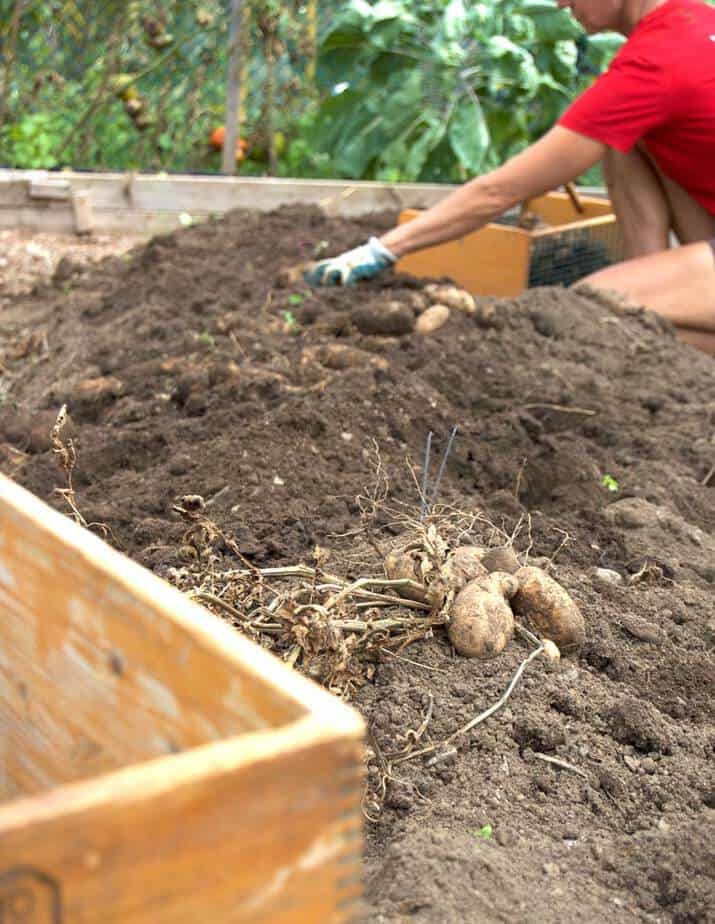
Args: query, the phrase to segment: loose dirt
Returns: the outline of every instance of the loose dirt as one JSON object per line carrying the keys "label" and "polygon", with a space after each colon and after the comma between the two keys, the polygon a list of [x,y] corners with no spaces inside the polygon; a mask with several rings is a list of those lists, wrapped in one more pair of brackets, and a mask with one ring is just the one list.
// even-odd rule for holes
{"label": "loose dirt", "polygon": [[[530,663],[504,709],[466,734],[435,764],[426,756],[395,765],[383,800],[375,800],[380,755],[402,751],[425,722],[420,745],[438,744],[499,698],[530,649],[519,637],[494,661],[471,661],[454,655],[440,626],[405,648],[373,652],[363,675],[345,688],[370,725],[366,884],[370,922],[671,922],[695,924],[714,920],[715,812],[713,695],[715,691],[715,363],[677,343],[669,326],[647,312],[616,313],[593,297],[556,288],[533,290],[516,300],[482,301],[476,317],[453,311],[448,322],[429,337],[413,333],[415,280],[397,276],[353,290],[312,291],[275,285],[280,267],[355,244],[393,219],[390,215],[364,223],[330,220],[310,209],[290,208],[265,216],[241,212],[161,238],[91,267],[68,269],[24,295],[7,298],[1,317],[0,467],[55,507],[70,512],[56,489],[67,486],[49,437],[60,406],[67,402],[70,418],[62,439],[72,438],[79,458],[72,476],[78,510],[124,552],[181,587],[212,569],[325,562],[325,567],[350,579],[383,574],[378,547],[398,531],[390,507],[420,517],[419,483],[428,433],[433,432],[433,479],[452,427],[459,427],[439,490],[441,509],[467,517],[470,541],[497,546],[509,538],[522,561],[543,561],[581,606],[588,638],[580,654],[551,669],[540,657]],[[189,543],[180,498],[199,493],[217,533]]]}

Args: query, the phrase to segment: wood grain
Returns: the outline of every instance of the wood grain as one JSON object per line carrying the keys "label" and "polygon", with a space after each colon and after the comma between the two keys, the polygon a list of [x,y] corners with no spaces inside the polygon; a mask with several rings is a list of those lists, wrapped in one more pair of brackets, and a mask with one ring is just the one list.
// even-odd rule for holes
{"label": "wood grain", "polygon": [[305,924],[351,921],[359,911],[361,891],[363,723],[359,715],[170,587],[4,477],[0,476],[0,795],[10,800],[0,807],[0,910],[12,902],[35,902],[27,924],[187,924],[200,921]]}
{"label": "wood grain", "polygon": [[[453,241],[417,251],[399,260],[396,266],[397,271],[411,274],[419,278],[432,278],[449,277],[457,284],[473,294],[482,295],[511,296],[519,294],[525,287],[528,276],[530,245],[531,241],[529,232],[519,228],[504,225],[488,224],[480,230]],[[420,214],[419,210],[409,209],[400,213],[399,224],[413,219]]]}
{"label": "wood grain", "polygon": [[255,729],[276,727],[321,709],[330,723],[356,723],[354,714],[316,686],[300,677],[202,608],[6,478],[0,477],[0,666],[0,719],[3,724],[2,776],[17,790],[27,793],[86,777],[133,762],[183,750]]}
{"label": "wood grain", "polygon": [[0,808],[0,873],[20,867],[37,870],[58,885],[63,923],[80,924],[193,924],[197,922],[254,922],[262,924],[317,924],[352,920],[360,899],[362,838],[359,806],[361,747],[350,735],[336,736],[310,717],[271,734],[256,733],[106,775],[92,782],[63,787],[32,800],[23,799]]}

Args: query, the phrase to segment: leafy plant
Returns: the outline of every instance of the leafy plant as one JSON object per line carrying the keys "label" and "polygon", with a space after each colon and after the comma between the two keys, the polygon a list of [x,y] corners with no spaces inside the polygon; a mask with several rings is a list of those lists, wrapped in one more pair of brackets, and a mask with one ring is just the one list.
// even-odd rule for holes
{"label": "leafy plant", "polygon": [[491,824],[486,824],[480,828],[476,833],[475,831],[475,836],[484,839],[490,839],[493,834],[493,828]]}
{"label": "leafy plant", "polygon": [[601,480],[601,485],[611,492],[618,492],[620,488],[619,482],[612,476],[609,474],[604,474]]}
{"label": "leafy plant", "polygon": [[[545,0],[246,0],[246,50],[242,86],[242,135],[249,149],[239,168],[244,173],[315,177],[343,176],[389,180],[462,181],[499,163],[545,131],[573,96],[601,71],[621,40],[614,36],[585,37],[567,13]],[[216,172],[222,157],[207,141],[224,119],[228,40],[227,0],[175,0],[165,5],[152,0],[106,0],[95,7],[75,0],[0,0],[0,163],[18,167]]]}
{"label": "leafy plant", "polygon": [[458,0],[380,0],[372,5],[364,0],[349,0],[334,20],[322,42],[318,66],[318,77],[333,93],[320,105],[317,145],[333,152],[334,164],[342,175],[387,180],[461,180],[496,166],[547,130],[587,79],[582,73],[586,66],[601,69],[622,40],[608,35],[589,40],[584,53],[584,36],[572,17],[550,0],[485,0],[476,4]]}

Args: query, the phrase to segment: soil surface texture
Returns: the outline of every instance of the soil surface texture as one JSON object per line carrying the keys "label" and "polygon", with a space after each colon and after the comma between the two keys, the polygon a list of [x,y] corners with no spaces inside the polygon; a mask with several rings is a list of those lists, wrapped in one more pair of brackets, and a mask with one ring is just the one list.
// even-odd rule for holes
{"label": "soil surface texture", "polygon": [[[281,267],[354,245],[392,222],[394,215],[347,223],[307,208],[286,208],[266,216],[242,211],[162,237],[90,266],[69,261],[26,294],[5,297],[0,319],[0,469],[60,510],[72,514],[59,490],[68,484],[49,436],[63,403],[70,416],[60,436],[77,450],[72,482],[78,513],[116,547],[186,591],[222,570],[315,563],[347,579],[384,576],[382,553],[409,521],[420,524],[420,491],[428,434],[432,433],[429,481],[433,486],[452,429],[458,427],[427,522],[461,528],[461,543],[512,547],[521,562],[542,564],[569,592],[584,614],[587,638],[580,651],[556,664],[537,656],[527,665],[506,704],[487,720],[442,743],[500,698],[533,646],[518,634],[499,657],[484,661],[456,655],[441,625],[426,629],[409,645],[386,644],[361,651],[340,687],[365,717],[369,728],[366,869],[367,919],[375,924],[511,922],[704,924],[715,919],[715,721],[715,362],[676,342],[672,329],[649,312],[616,310],[601,298],[558,288],[535,289],[514,300],[479,299],[474,315],[452,309],[447,323],[428,335],[415,330],[423,283],[397,275],[353,289],[309,290],[278,276]],[[307,651],[263,637],[254,627],[253,636],[320,679]],[[364,620],[420,610],[359,609]],[[202,531],[191,528],[192,502],[200,507]]]}

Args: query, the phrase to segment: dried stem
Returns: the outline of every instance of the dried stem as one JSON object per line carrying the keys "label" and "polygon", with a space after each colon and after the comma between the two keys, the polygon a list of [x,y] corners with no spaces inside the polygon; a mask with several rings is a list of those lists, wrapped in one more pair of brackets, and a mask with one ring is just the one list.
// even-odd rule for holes
{"label": "dried stem", "polygon": [[522,661],[504,693],[499,700],[442,741],[397,759],[394,763],[400,763],[435,751],[450,744],[456,739],[483,722],[505,705],[516,686],[524,671],[531,662],[543,652],[544,648],[543,644],[539,644],[538,648],[535,649]]}

